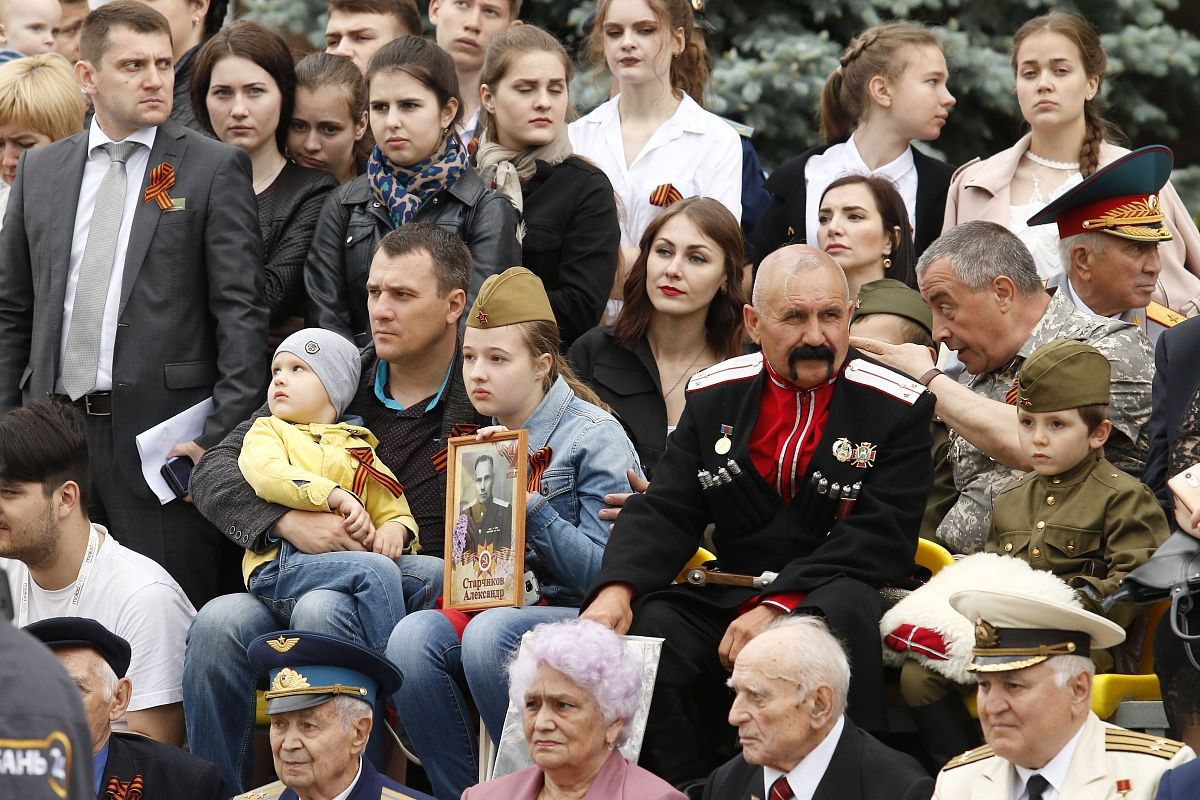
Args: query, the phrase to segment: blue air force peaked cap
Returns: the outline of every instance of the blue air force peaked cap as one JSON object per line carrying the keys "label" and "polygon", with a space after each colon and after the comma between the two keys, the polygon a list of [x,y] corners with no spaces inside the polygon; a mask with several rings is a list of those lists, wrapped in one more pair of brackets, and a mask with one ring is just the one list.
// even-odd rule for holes
{"label": "blue air force peaked cap", "polygon": [[1172,239],[1172,234],[1164,223],[1164,215],[1158,194],[1169,179],[1173,164],[1173,151],[1162,145],[1150,145],[1134,151],[1099,169],[1030,218],[1026,223],[1031,226],[1057,222],[1060,239],[1086,232],[1099,232],[1134,241],[1159,242]]}
{"label": "blue air force peaked cap", "polygon": [[275,714],[315,707],[338,696],[348,696],[362,699],[373,707],[379,694],[390,695],[400,688],[401,674],[389,661],[358,644],[332,636],[311,632],[286,630],[263,635],[251,642],[247,649],[247,657],[257,674],[269,674],[269,686],[265,694],[267,714]]}
{"label": "blue air force peaked cap", "polygon": [[125,677],[131,660],[131,646],[125,639],[110,631],[99,622],[93,619],[80,617],[51,617],[30,624],[23,629],[47,645],[52,650],[71,648],[88,648],[96,651],[108,663],[119,679]]}

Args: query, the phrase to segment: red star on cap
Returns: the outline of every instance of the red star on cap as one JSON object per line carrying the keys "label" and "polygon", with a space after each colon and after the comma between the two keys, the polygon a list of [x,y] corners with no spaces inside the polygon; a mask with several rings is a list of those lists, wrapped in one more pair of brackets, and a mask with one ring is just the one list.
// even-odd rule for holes
{"label": "red star on cap", "polygon": [[486,325],[488,320],[487,316],[482,309],[477,312],[477,319],[481,325]]}

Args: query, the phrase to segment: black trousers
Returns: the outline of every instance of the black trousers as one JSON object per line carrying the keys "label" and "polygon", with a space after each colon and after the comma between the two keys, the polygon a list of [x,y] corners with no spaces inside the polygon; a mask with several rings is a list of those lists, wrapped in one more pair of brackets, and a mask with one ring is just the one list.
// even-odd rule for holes
{"label": "black trousers", "polygon": [[[714,605],[705,596],[705,589],[681,586],[646,596],[635,608],[630,634],[665,638],[640,763],[676,786],[701,778],[731,757],[736,737],[727,720],[732,697],[725,684],[730,674],[721,666],[716,650],[730,623],[736,618],[737,608]],[[875,588],[849,578],[838,578],[810,592],[795,612],[821,615],[848,651],[852,671],[847,712],[858,726],[875,731],[886,730],[887,717],[883,666],[878,623],[888,604]]]}
{"label": "black trousers", "polygon": [[[197,610],[214,596],[243,590],[240,569],[241,550],[228,540],[189,503],[176,499],[163,506],[146,488],[141,474],[125,475],[116,465],[111,417],[87,415],[90,482],[88,494],[88,513],[92,521],[106,526],[117,541],[163,566],[179,584]],[[135,492],[131,485],[136,482],[141,492]]]}

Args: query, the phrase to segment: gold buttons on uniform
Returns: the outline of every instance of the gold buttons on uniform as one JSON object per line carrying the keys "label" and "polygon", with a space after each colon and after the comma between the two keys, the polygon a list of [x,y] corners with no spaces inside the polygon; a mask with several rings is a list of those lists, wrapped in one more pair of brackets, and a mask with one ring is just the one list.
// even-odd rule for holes
{"label": "gold buttons on uniform", "polygon": [[1055,498],[1052,496],[1046,498],[1046,504],[1051,506],[1055,504]]}
{"label": "gold buttons on uniform", "polygon": [[1073,553],[1075,548],[1074,547],[1073,543],[1069,542],[1068,543],[1065,548],[1068,553]]}
{"label": "gold buttons on uniform", "polygon": [[1013,548],[1013,546],[1011,542],[1004,544],[1004,550],[1007,552],[1011,552]]}
{"label": "gold buttons on uniform", "polygon": [[1045,528],[1045,521],[1038,521],[1036,524],[1036,528],[1040,530]]}
{"label": "gold buttons on uniform", "polygon": [[1031,552],[1033,557],[1036,558],[1040,557],[1041,553],[1041,549],[1034,547]]}
{"label": "gold buttons on uniform", "polygon": [[1056,477],[1052,479],[1052,483],[1056,485],[1061,483],[1061,478]]}

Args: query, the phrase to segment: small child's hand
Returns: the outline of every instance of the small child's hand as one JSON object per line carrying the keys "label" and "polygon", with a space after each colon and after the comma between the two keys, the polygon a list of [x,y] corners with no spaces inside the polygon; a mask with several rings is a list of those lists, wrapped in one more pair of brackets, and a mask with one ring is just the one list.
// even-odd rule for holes
{"label": "small child's hand", "polygon": [[365,538],[374,532],[370,517],[366,510],[354,495],[339,487],[334,489],[329,496],[329,506],[331,510],[342,515],[345,519],[344,524],[347,534],[357,541],[363,542],[366,546]]}
{"label": "small child's hand", "polygon": [[510,430],[506,426],[500,425],[483,426],[477,430],[475,436],[477,441],[481,442],[489,439],[493,436]]}
{"label": "small child's hand", "polygon": [[411,532],[401,523],[394,521],[384,524],[377,529],[370,545],[373,552],[381,554],[392,559],[399,558],[403,553]]}

